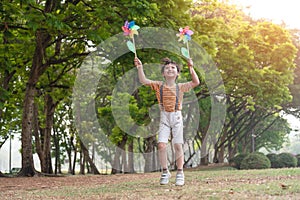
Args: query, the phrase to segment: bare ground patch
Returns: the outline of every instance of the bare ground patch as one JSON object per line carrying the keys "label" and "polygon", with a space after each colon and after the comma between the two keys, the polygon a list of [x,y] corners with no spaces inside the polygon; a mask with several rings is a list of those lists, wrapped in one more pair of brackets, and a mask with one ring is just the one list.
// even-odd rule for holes
{"label": "bare ground patch", "polygon": [[185,171],[186,181],[185,186],[181,187],[175,186],[175,172],[172,172],[172,177],[168,186],[160,186],[159,181],[160,173],[130,174],[108,175],[96,175],[53,177],[12,178],[0,178],[0,199],[190,199],[271,199],[300,199],[300,168],[295,169],[249,170],[245,171],[239,170],[187,170]]}

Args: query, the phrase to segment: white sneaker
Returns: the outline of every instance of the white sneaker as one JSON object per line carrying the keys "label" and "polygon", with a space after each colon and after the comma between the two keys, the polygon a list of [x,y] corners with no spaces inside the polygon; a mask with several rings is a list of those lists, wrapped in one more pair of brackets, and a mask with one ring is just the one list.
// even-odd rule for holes
{"label": "white sneaker", "polygon": [[163,172],[160,179],[160,183],[161,185],[165,185],[169,183],[169,180],[171,176],[171,173],[168,171],[164,173]]}
{"label": "white sneaker", "polygon": [[182,173],[177,173],[176,178],[176,180],[175,185],[178,186],[183,186],[184,184],[184,174]]}

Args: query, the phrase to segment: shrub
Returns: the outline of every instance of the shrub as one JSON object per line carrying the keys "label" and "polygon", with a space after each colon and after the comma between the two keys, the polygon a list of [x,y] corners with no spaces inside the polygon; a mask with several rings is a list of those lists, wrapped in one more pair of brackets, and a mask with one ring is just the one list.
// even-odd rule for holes
{"label": "shrub", "polygon": [[274,153],[271,153],[267,155],[267,156],[271,163],[271,168],[281,168],[279,161],[279,159],[278,155]]}
{"label": "shrub", "polygon": [[229,161],[232,166],[238,169],[240,169],[240,166],[243,159],[248,155],[250,154],[246,153],[242,153],[237,155]]}
{"label": "shrub", "polygon": [[296,157],[298,161],[297,167],[300,167],[300,154],[297,154]]}
{"label": "shrub", "polygon": [[271,167],[271,163],[267,156],[262,153],[258,152],[253,152],[247,156],[242,160],[240,168],[243,169],[264,169],[269,168]]}
{"label": "shrub", "polygon": [[298,160],[297,159],[295,156],[289,153],[280,153],[278,156],[278,162],[280,167],[296,167],[297,165]]}

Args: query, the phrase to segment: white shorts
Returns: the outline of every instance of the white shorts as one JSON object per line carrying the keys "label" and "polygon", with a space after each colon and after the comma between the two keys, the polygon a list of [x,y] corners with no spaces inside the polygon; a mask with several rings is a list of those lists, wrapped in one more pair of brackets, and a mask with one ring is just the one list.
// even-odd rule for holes
{"label": "white shorts", "polygon": [[169,138],[171,133],[172,133],[172,143],[175,144],[182,144],[184,143],[183,136],[183,124],[182,115],[181,111],[171,112],[161,111],[160,114],[160,122],[158,134],[158,143],[162,142],[164,143],[168,143]]}

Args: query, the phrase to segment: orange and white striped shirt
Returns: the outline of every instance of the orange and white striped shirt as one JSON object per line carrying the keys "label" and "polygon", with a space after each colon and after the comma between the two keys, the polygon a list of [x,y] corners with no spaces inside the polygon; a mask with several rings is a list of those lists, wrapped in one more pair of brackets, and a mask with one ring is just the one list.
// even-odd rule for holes
{"label": "orange and white striped shirt", "polygon": [[[176,85],[169,87],[164,84],[163,89],[163,109],[168,112],[175,112],[176,96]],[[188,92],[192,87],[191,82],[188,82],[184,83],[179,83],[178,85],[179,89],[178,100],[178,109],[176,110],[182,110],[182,106],[183,96],[184,92]],[[147,85],[150,86],[156,93],[156,97],[159,103],[160,104],[161,104],[160,99],[161,99],[160,94],[160,89],[163,83],[162,81],[152,81]]]}

